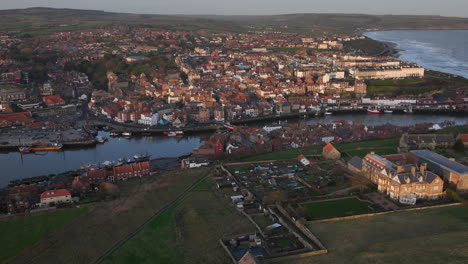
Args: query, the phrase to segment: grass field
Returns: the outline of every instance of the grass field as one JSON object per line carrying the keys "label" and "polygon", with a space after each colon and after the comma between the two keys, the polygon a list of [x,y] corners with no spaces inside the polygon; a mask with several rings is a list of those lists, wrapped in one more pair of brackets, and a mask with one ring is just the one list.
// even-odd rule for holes
{"label": "grass field", "polygon": [[106,259],[105,263],[229,263],[230,259],[217,241],[224,236],[256,231],[254,226],[242,215],[236,211],[226,198],[216,191],[213,180],[208,178],[193,190],[181,201],[166,211],[148,225],[139,233],[120,248],[115,251]]}
{"label": "grass field", "polygon": [[360,200],[356,198],[348,198],[344,199],[335,200],[319,202],[314,202],[302,204],[306,209],[307,220],[317,220],[319,219],[336,217],[352,215],[368,213],[373,209],[369,208],[369,203]]}
{"label": "grass field", "polygon": [[45,237],[50,233],[61,228],[69,222],[88,211],[86,208],[74,208],[72,209],[65,209],[42,215],[27,217],[21,217],[17,219],[6,221],[0,221],[0,246],[2,249],[0,252],[0,263],[14,256],[20,252],[26,249]]}
{"label": "grass field", "polygon": [[[399,138],[392,138],[388,139],[382,139],[361,141],[357,142],[340,144],[336,144],[335,147],[340,151],[359,151],[360,156],[364,152],[370,152],[380,148],[383,152],[385,149],[385,153],[381,154],[387,154],[396,153],[396,148],[399,143]],[[317,154],[321,154],[323,146],[311,146],[303,148],[293,149],[283,151],[275,152],[262,153],[250,156],[247,156],[239,158],[239,161],[246,162],[256,161],[271,160],[276,160],[291,159],[295,158],[300,154],[308,155]]]}
{"label": "grass field", "polygon": [[286,263],[299,264],[314,263],[318,264],[333,263],[416,263],[433,264],[468,263],[468,207],[457,206],[451,207],[396,213],[366,218],[334,222],[311,223],[307,226],[322,242],[329,251],[328,254],[295,261],[291,261]]}
{"label": "grass field", "polygon": [[423,79],[414,79],[392,80],[375,80],[367,81],[368,87],[368,94],[372,96],[386,96],[409,95],[419,95],[430,94],[436,92],[452,92],[456,88],[466,89],[468,80],[460,77],[458,78],[439,78],[427,77]]}
{"label": "grass field", "polygon": [[172,171],[143,178],[141,182],[137,179],[119,184],[120,192],[119,198],[90,205],[90,211],[86,216],[80,217],[80,221],[73,221],[65,228],[58,230],[40,241],[33,247],[20,253],[12,259],[10,263],[94,263],[105,251],[113,246],[118,241],[133,231],[148,219],[156,212],[172,201],[198,180],[208,175],[213,167],[206,167],[197,169]]}

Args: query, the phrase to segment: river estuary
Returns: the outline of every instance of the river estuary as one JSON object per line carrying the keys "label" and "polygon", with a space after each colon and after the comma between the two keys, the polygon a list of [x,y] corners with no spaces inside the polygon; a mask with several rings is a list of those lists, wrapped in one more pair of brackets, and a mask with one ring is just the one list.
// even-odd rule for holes
{"label": "river estuary", "polygon": [[[189,154],[194,149],[203,144],[205,139],[211,134],[201,134],[203,135],[178,137],[166,137],[160,136],[132,138],[109,138],[109,141],[104,144],[91,148],[69,150],[57,152],[50,152],[42,154],[30,154],[22,155],[16,152],[4,153],[0,153],[0,186],[6,185],[10,180],[50,174],[58,173],[70,170],[75,170],[84,165],[91,163],[101,163],[107,160],[116,160],[123,157],[131,157],[136,154],[150,154],[152,159],[163,157],[174,157]],[[402,126],[408,126],[420,123],[439,123],[446,120],[453,121],[460,125],[468,123],[468,117],[458,116],[432,115],[419,115],[389,114],[376,115],[364,114],[342,114],[301,120],[301,119],[290,120],[289,122],[305,122],[310,124],[319,122],[324,123],[329,123],[339,120],[345,120],[349,122],[359,121],[367,125],[382,125],[387,123]],[[100,132],[100,135],[108,136],[107,132]]]}

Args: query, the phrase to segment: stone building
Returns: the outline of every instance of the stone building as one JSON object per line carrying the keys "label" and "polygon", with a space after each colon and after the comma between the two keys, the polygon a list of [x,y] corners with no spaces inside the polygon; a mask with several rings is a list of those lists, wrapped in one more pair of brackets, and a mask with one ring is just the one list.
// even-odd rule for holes
{"label": "stone building", "polygon": [[455,137],[451,134],[408,134],[406,133],[401,136],[399,146],[399,152],[407,152],[411,150],[422,149],[429,149],[433,150],[437,148],[452,148],[455,143]]}
{"label": "stone building", "polygon": [[439,175],[443,178],[447,185],[447,187],[457,191],[458,192],[468,192],[468,167],[451,159],[445,157],[434,152],[427,150],[413,150],[408,155],[409,160],[414,163],[419,164],[428,163],[427,168],[431,171]]}
{"label": "stone building", "polygon": [[374,153],[370,153],[363,159],[362,168],[364,175],[377,185],[379,191],[388,195],[394,200],[398,200],[402,197],[407,197],[413,195],[419,199],[436,199],[440,197],[444,194],[443,191],[444,182],[436,173],[427,170],[427,165],[426,163],[418,165],[412,164],[398,165],[381,156]]}
{"label": "stone building", "polygon": [[330,143],[329,143],[324,147],[323,148],[322,155],[325,159],[329,160],[333,160],[340,159],[341,157],[341,153]]}

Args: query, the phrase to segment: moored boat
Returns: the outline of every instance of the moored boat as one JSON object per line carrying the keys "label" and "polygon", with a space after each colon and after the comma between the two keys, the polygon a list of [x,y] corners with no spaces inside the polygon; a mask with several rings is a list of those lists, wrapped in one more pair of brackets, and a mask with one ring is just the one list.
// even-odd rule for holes
{"label": "moored boat", "polygon": [[137,162],[148,161],[149,159],[149,155],[137,154],[133,156],[133,159]]}
{"label": "moored boat", "polygon": [[108,140],[107,137],[101,136],[97,136],[95,139],[97,143],[102,144],[106,142]]}
{"label": "moored boat", "polygon": [[166,131],[162,133],[166,136],[179,136],[184,135],[184,132],[182,131]]}
{"label": "moored boat", "polygon": [[332,115],[334,113],[326,111],[324,114],[325,115]]}
{"label": "moored boat", "polygon": [[368,108],[367,111],[367,113],[372,114],[380,114],[382,113],[379,109],[375,108]]}
{"label": "moored boat", "polygon": [[393,110],[384,110],[384,113],[388,114],[392,114],[393,112]]}
{"label": "moored boat", "polygon": [[93,127],[87,124],[83,126],[84,131],[91,135],[96,136],[98,133],[98,131]]}
{"label": "moored boat", "polygon": [[32,152],[32,148],[30,147],[19,147],[19,152],[22,153],[30,153]]}
{"label": "moored boat", "polygon": [[80,169],[85,170],[97,169],[99,166],[96,164],[92,164],[90,163],[86,165],[80,167]]}
{"label": "moored boat", "polygon": [[62,149],[63,148],[63,144],[59,143],[53,143],[35,142],[37,143],[33,143],[30,147],[32,152],[33,151],[57,151]]}
{"label": "moored boat", "polygon": [[235,126],[229,124],[225,124],[222,126],[226,129],[230,130],[234,130]]}
{"label": "moored boat", "polygon": [[130,132],[124,132],[123,131],[122,136],[127,136],[127,137],[132,135],[132,133]]}

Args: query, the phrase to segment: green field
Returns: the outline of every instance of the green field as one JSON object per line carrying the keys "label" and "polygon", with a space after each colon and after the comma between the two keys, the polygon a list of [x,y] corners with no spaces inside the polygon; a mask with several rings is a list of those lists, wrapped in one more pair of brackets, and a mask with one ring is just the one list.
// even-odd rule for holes
{"label": "green field", "polygon": [[332,200],[317,202],[313,202],[302,204],[306,209],[307,220],[314,220],[352,215],[368,213],[373,210],[369,207],[369,203],[360,200],[356,198],[345,198],[347,199]]}
{"label": "green field", "polygon": [[[399,143],[399,138],[391,138],[389,139],[381,139],[361,141],[357,142],[340,144],[336,144],[335,147],[340,151],[359,151],[360,156],[365,152],[369,153],[379,148],[386,152],[381,154],[387,154],[396,153],[396,148]],[[323,146],[311,146],[303,148],[292,149],[276,152],[261,153],[255,155],[242,157],[237,160],[247,162],[269,160],[278,160],[291,159],[296,158],[299,154],[310,155],[317,154],[321,155]]]}
{"label": "green field", "polygon": [[218,242],[223,236],[239,234],[256,231],[254,226],[230,204],[228,200],[215,189],[213,180],[207,178],[193,190],[181,201],[167,210],[120,248],[115,251],[106,259],[105,263],[229,263],[230,259]]}
{"label": "green field", "polygon": [[309,229],[317,236],[329,251],[326,255],[317,256],[306,259],[288,262],[294,264],[301,264],[314,263],[318,264],[333,263],[414,263],[435,264],[468,263],[468,207],[457,206],[451,207],[431,209],[409,212],[403,212],[365,218],[333,222],[315,222],[308,225]]}
{"label": "green field", "polygon": [[51,233],[61,228],[69,222],[88,211],[86,208],[81,208],[68,209],[55,211],[54,212],[42,215],[26,217],[21,217],[17,219],[6,221],[0,221],[0,246],[2,249],[0,252],[0,263],[14,256],[20,252],[28,248]]}
{"label": "green field", "polygon": [[153,215],[169,203],[173,201],[181,194],[199,180],[210,174],[212,167],[206,167],[190,170],[179,170],[161,173],[142,178],[119,183],[119,192],[117,198],[103,201],[89,205],[90,211],[84,216],[80,217],[80,221],[71,221],[66,228],[62,228],[45,237],[28,250],[24,250],[15,256],[9,263],[30,263],[33,258],[35,263],[94,263],[107,250],[139,227]]}
{"label": "green field", "polygon": [[429,95],[438,92],[448,95],[453,94],[454,89],[464,89],[468,88],[467,84],[468,80],[461,77],[454,78],[426,77],[427,78],[421,79],[386,80],[370,80],[366,82],[368,86],[367,92],[371,96],[387,96],[410,95],[414,95],[418,96]]}

